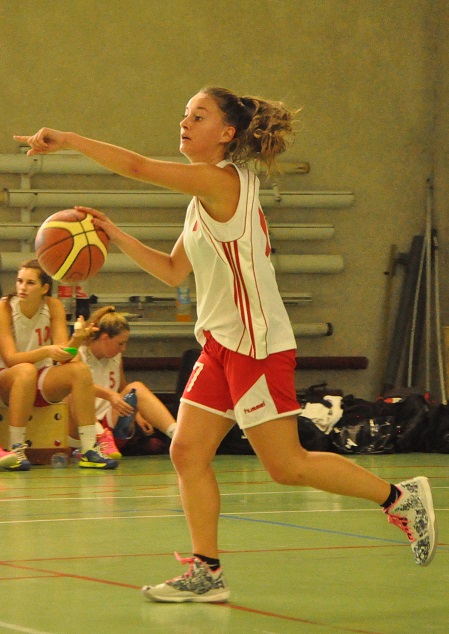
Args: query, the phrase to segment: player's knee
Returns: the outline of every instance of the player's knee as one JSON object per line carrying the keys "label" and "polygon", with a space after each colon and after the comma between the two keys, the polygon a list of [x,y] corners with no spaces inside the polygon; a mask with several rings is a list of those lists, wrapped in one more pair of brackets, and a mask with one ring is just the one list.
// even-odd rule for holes
{"label": "player's knee", "polygon": [[126,385],[126,392],[128,392],[132,389],[135,389],[137,394],[138,395],[144,390],[148,392],[148,389],[146,385],[139,381],[134,381]]}
{"label": "player's knee", "polygon": [[176,470],[179,475],[185,475],[199,473],[210,464],[211,460],[208,454],[208,452],[191,444],[188,439],[178,438],[176,434],[170,445],[170,456],[173,464]]}
{"label": "player's knee", "polygon": [[303,464],[301,460],[293,460],[289,461],[280,461],[270,465],[267,468],[269,474],[274,481],[279,484],[292,486],[300,486],[306,483],[305,482]]}
{"label": "player's knee", "polygon": [[170,445],[169,451],[171,460],[174,466],[177,471],[184,469],[184,465],[188,464],[189,456],[189,449],[184,441],[178,441],[174,438]]}
{"label": "player's knee", "polygon": [[86,364],[82,362],[75,362],[67,364],[66,367],[71,374],[73,381],[81,382],[86,385],[90,385],[93,384],[93,378],[90,370]]}
{"label": "player's knee", "polygon": [[14,366],[16,373],[16,379],[27,385],[35,385],[37,379],[37,375],[38,371],[35,365],[30,363],[21,363]]}

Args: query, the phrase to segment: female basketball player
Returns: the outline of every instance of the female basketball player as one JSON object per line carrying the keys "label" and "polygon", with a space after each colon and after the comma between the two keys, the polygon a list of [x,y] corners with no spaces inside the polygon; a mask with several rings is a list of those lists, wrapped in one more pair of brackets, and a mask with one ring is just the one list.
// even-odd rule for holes
{"label": "female basketball player", "polygon": [[364,498],[382,506],[392,522],[407,532],[417,564],[425,565],[431,562],[435,546],[435,525],[431,494],[427,479],[420,477],[394,486],[337,454],[304,451],[298,440],[296,415],[300,410],[294,390],[295,339],[276,284],[265,220],[258,199],[259,179],[244,166],[253,159],[271,169],[278,154],[284,151],[292,130],[292,115],[282,104],[253,97],[241,97],[221,88],[204,88],[189,100],[180,127],[180,151],[190,160],[190,164],[153,160],[122,148],[70,133],[43,128],[32,136],[15,136],[16,140],[30,144],[29,155],[68,149],[79,151],[116,173],[194,196],[188,208],[183,232],[169,255],[148,247],[121,231],[102,213],[88,210],[119,248],[148,272],[172,286],[178,285],[193,268],[196,281],[198,317],[195,334],[204,348],[184,392],[170,454],[178,475],[182,501],[192,540],[193,557],[181,561],[191,564],[187,574],[161,584],[142,588],[145,595],[154,601],[226,601],[230,594],[218,559],[217,529],[220,505],[219,489],[210,463],[221,441],[237,419],[270,476],[279,483],[310,486],[337,494]]}
{"label": "female basketball player", "polygon": [[[70,394],[73,398],[75,419],[78,426],[83,454],[79,466],[88,468],[115,469],[119,463],[106,457],[94,447],[96,440],[94,401],[94,389],[91,375],[86,365],[80,362],[70,362],[73,356],[64,349],[69,345],[77,348],[94,329],[94,325],[78,329],[69,342],[64,308],[60,300],[50,296],[52,282],[35,259],[23,263],[18,272],[16,283],[16,294],[0,299],[0,377],[6,376],[15,377],[0,394],[6,405],[10,406],[10,444],[16,455],[16,461],[8,469],[14,471],[28,471],[31,465],[26,456],[26,424],[34,406],[41,407],[61,401]],[[17,390],[22,382],[22,400],[17,403]]]}
{"label": "female basketball player", "polygon": [[[127,444],[138,445],[138,438],[145,438],[154,434],[156,428],[170,438],[173,437],[176,425],[172,415],[158,398],[140,381],[127,382],[124,372],[122,354],[125,350],[130,334],[130,327],[126,317],[110,307],[107,313],[95,322],[97,328],[78,349],[79,357],[89,368],[93,377],[96,400],[97,440],[104,454],[112,458],[121,458],[120,450],[126,453]],[[132,389],[136,389],[137,405],[135,416],[135,423],[130,430],[114,438],[111,430],[115,431],[115,427],[119,417],[133,414],[133,408],[122,398]],[[73,406],[73,398],[69,399],[71,411]]]}

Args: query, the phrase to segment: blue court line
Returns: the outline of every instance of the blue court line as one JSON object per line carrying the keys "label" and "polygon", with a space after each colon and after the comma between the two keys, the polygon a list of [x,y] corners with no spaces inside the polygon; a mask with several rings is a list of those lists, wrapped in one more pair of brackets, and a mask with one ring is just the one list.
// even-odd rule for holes
{"label": "blue court line", "polygon": [[[256,523],[260,523],[268,525],[297,529],[307,531],[324,533],[360,539],[366,539],[383,542],[385,543],[404,544],[404,540],[396,540],[367,535],[363,535],[328,529],[298,525],[285,522],[276,521],[237,516],[230,514],[220,514],[221,518]],[[408,545],[407,541],[404,545]]]}
{"label": "blue court line", "polygon": [[[407,541],[397,539],[390,539],[374,536],[357,534],[334,530],[315,527],[304,526],[290,523],[270,520],[259,519],[241,516],[237,516],[232,514],[220,513],[220,518],[253,523],[259,523],[274,526],[297,529],[307,531],[325,533],[353,538],[371,540],[386,543],[405,545],[410,545]],[[443,545],[438,545],[438,550],[448,550],[449,546]],[[183,511],[178,509],[167,509],[167,511],[177,513],[183,513]]]}

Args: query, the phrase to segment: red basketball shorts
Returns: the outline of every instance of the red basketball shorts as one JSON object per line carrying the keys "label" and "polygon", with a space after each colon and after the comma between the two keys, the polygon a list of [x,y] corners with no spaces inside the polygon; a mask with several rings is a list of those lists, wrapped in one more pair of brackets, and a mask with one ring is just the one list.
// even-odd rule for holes
{"label": "red basketball shorts", "polygon": [[296,397],[294,374],[296,362],[296,350],[291,350],[274,353],[263,359],[256,359],[229,350],[217,342],[209,333],[205,333],[207,341],[194,367],[184,390],[181,401],[195,405],[203,409],[226,417],[236,421],[241,429],[249,428],[267,421],[299,413],[301,409]]}
{"label": "red basketball shorts", "polygon": [[47,373],[53,366],[48,366],[39,370],[38,372],[37,389],[34,404],[35,407],[45,407],[53,404],[45,395],[43,389],[43,385],[45,377]]}

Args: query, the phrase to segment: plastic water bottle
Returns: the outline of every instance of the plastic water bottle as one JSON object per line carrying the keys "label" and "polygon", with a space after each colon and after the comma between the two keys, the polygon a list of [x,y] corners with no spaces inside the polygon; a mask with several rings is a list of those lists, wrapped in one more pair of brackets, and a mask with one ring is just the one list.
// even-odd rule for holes
{"label": "plastic water bottle", "polygon": [[56,469],[65,468],[68,466],[68,458],[66,454],[62,452],[58,452],[54,454],[53,455],[51,459],[51,464],[52,468],[58,468]]}
{"label": "plastic water bottle", "polygon": [[72,450],[71,455],[71,462],[74,464],[80,463],[79,462],[82,456],[82,452],[80,448],[76,448]]}
{"label": "plastic water bottle", "polygon": [[190,322],[192,319],[191,303],[189,282],[187,280],[177,287],[176,314],[176,321],[181,322]]}
{"label": "plastic water bottle", "polygon": [[[121,439],[126,439],[129,435],[129,431],[135,415],[135,411],[129,415],[121,416],[118,418],[115,426],[113,429],[113,433],[114,437]],[[130,392],[126,394],[123,398],[128,404],[132,406],[135,410],[137,406],[137,396],[136,391],[133,387]]]}

